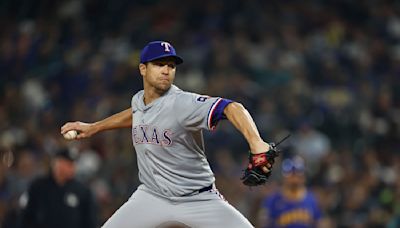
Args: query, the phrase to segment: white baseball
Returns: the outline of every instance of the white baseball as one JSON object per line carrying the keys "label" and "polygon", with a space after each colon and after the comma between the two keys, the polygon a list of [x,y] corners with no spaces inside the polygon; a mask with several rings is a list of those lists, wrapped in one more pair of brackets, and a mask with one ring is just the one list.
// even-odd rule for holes
{"label": "white baseball", "polygon": [[64,138],[68,140],[72,140],[76,138],[78,134],[76,130],[71,130],[69,131],[64,134],[63,133]]}

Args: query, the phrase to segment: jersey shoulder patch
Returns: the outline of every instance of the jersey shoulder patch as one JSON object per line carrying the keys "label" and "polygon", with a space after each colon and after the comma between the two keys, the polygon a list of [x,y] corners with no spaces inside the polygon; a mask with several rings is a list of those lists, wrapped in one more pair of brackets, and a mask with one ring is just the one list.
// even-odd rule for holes
{"label": "jersey shoulder patch", "polygon": [[204,95],[198,95],[196,101],[201,102],[205,102],[209,97],[210,99],[210,96]]}

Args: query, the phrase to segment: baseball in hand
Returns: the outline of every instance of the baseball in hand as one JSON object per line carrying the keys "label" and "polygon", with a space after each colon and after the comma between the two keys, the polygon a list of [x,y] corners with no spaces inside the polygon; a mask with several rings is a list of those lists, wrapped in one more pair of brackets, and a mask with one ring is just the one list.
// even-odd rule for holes
{"label": "baseball in hand", "polygon": [[64,138],[68,140],[72,140],[76,138],[78,134],[76,130],[71,130],[69,131],[64,134],[63,133]]}

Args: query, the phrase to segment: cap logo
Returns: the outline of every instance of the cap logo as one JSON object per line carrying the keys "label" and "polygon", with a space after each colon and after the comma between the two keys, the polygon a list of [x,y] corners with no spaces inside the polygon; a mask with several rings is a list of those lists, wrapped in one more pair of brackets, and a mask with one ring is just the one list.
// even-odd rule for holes
{"label": "cap logo", "polygon": [[161,45],[165,48],[164,51],[169,52],[170,52],[170,50],[171,44],[170,44],[167,42],[161,42]]}
{"label": "cap logo", "polygon": [[155,41],[148,43],[142,50],[140,54],[140,63],[144,63],[157,60],[158,59],[169,57],[172,57],[177,65],[183,63],[183,59],[176,54],[176,50],[174,48],[169,42],[163,41]]}

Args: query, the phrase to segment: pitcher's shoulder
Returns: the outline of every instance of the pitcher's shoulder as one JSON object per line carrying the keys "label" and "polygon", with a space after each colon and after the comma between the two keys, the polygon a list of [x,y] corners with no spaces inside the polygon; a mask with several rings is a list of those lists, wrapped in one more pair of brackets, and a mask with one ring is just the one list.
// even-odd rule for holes
{"label": "pitcher's shoulder", "polygon": [[183,90],[175,86],[171,89],[173,89],[171,95],[175,95],[173,96],[177,97],[177,100],[195,100],[197,97],[204,96],[193,92]]}
{"label": "pitcher's shoulder", "polygon": [[143,96],[144,92],[144,90],[141,90],[137,92],[132,96],[132,99],[135,99],[133,98],[137,99],[139,97]]}
{"label": "pitcher's shoulder", "polygon": [[140,99],[142,99],[143,98],[144,90],[141,90],[139,91],[135,94],[132,96],[131,102],[131,106],[134,112],[135,112],[138,107],[140,106],[139,103]]}

